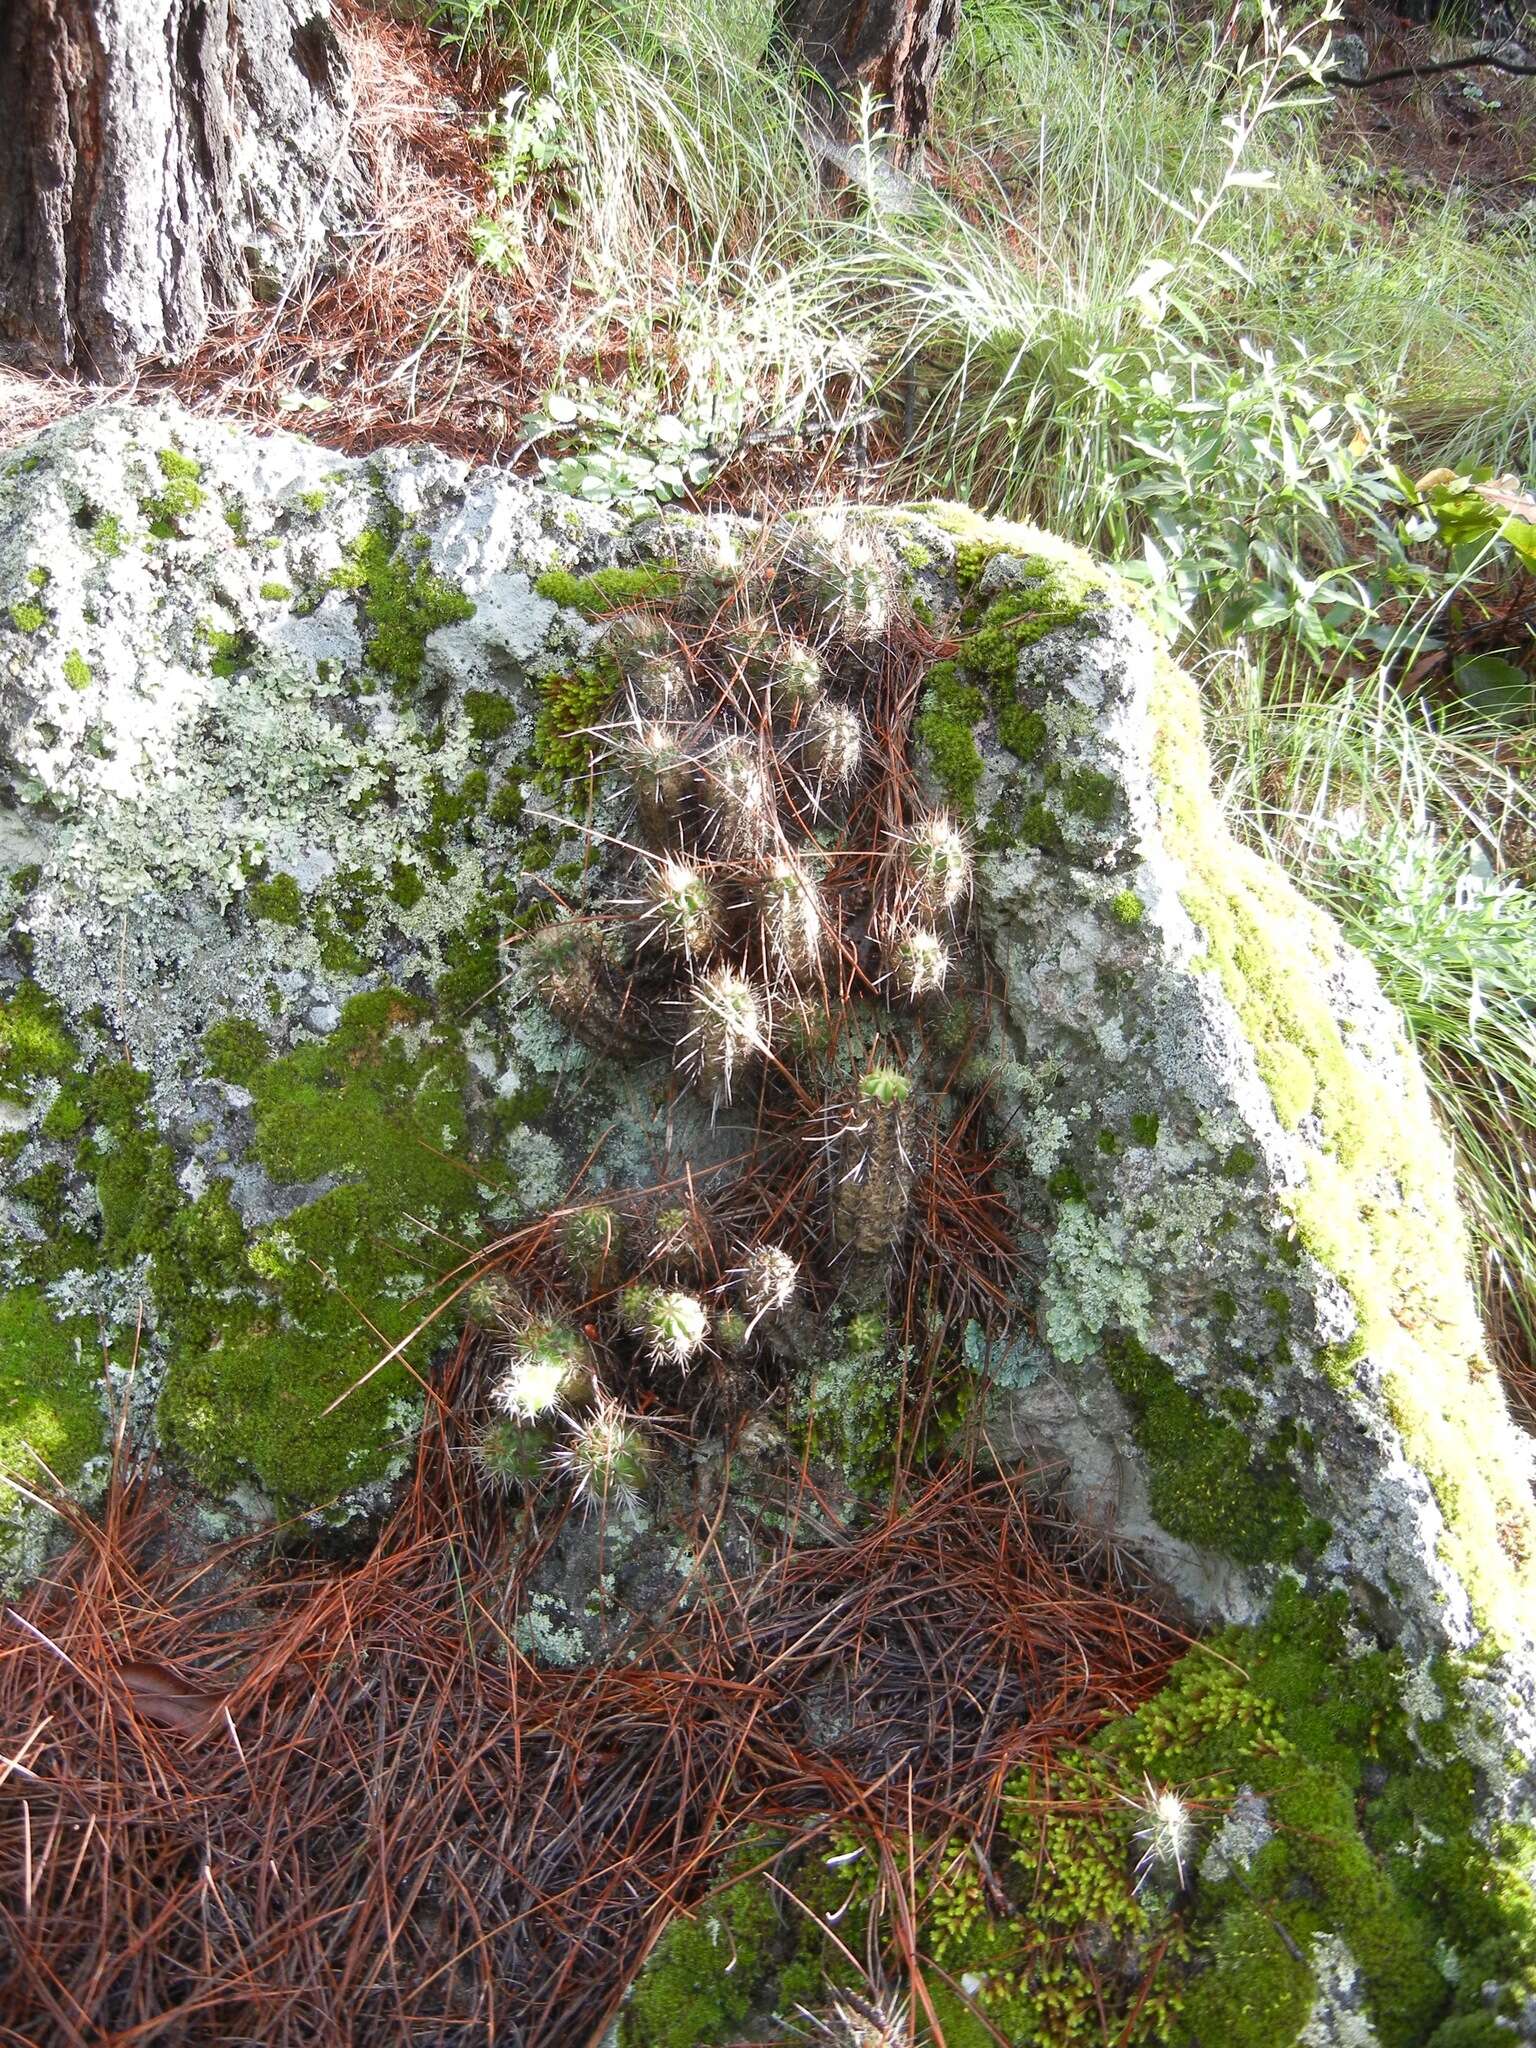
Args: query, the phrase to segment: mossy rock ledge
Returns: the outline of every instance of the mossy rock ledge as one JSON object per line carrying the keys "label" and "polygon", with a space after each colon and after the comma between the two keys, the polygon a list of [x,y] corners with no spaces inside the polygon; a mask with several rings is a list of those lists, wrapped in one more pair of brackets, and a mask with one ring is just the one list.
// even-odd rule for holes
{"label": "mossy rock ledge", "polygon": [[[718,1164],[736,1141],[650,1048],[578,1042],[532,990],[518,944],[551,916],[611,899],[626,804],[587,761],[620,683],[606,644],[631,609],[707,615],[757,587],[819,629],[931,649],[910,735],[916,767],[975,847],[973,930],[997,991],[980,1049],[1025,1275],[1010,1319],[967,1334],[965,1421],[996,1454],[1052,1469],[1079,1519],[1113,1528],[1221,1654],[1191,1653],[1155,1700],[1082,1753],[1094,1786],[1190,1782],[1224,1789],[1179,1913],[1187,1996],[1151,2002],[1120,2040],[1477,2044],[1536,2039],[1536,1925],[1528,1883],[1536,1726],[1536,1542],[1530,1441],[1512,1424],[1480,1334],[1448,1153],[1394,1011],[1329,921],[1228,834],[1212,792],[1195,692],[1114,578],[1055,539],[948,508],[793,514],[771,527],[685,516],[626,523],[426,449],[362,460],[154,407],[106,406],[43,432],[0,468],[0,1476],[0,1563],[13,1584],[36,1572],[56,1529],[32,1491],[100,1491],[112,1412],[201,1489],[209,1518],[369,1515],[408,1466],[425,1376],[457,1327],[467,1260],[570,1197],[649,1186],[663,1156]],[[632,2048],[717,2039],[775,2007],[781,1924],[759,1890],[719,1902],[746,1965],[724,1993],[694,1922],[661,1941],[622,2022]],[[984,1907],[951,1914],[949,2042],[1091,2040],[999,1955]],[[1134,1882],[1133,1814],[1109,1843],[1062,1838],[1061,1867],[1120,1862],[1079,1913],[1151,1947],[1172,1901]],[[543,1655],[591,1654],[580,1554],[556,1563],[527,1636]]]}

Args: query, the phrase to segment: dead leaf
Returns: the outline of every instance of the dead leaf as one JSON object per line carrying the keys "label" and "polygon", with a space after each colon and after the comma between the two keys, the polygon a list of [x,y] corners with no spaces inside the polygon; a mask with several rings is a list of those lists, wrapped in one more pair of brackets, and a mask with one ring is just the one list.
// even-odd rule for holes
{"label": "dead leaf", "polygon": [[118,1673],[139,1711],[150,1721],[189,1735],[201,1735],[224,1705],[224,1695],[208,1693],[188,1683],[169,1667],[155,1661],[133,1660],[118,1666]]}

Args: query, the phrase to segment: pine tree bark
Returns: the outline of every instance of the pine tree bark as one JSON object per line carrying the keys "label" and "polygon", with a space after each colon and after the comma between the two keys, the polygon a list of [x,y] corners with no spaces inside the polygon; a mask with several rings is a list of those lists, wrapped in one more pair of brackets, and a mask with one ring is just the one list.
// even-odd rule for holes
{"label": "pine tree bark", "polygon": [[214,315],[255,291],[271,296],[320,244],[323,224],[338,213],[348,188],[351,83],[326,0],[0,0],[0,357],[23,366],[117,379],[149,356],[180,357],[201,339]]}
{"label": "pine tree bark", "polygon": [[796,43],[820,86],[821,111],[836,129],[847,130],[849,108],[866,85],[889,108],[893,132],[909,149],[920,141],[930,122],[933,89],[942,55],[957,26],[960,0],[779,0],[778,33]]}

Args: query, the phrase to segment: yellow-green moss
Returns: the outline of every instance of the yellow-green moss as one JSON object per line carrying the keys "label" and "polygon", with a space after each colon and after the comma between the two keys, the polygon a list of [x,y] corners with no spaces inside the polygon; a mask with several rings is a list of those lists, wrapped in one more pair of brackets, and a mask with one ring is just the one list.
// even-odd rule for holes
{"label": "yellow-green moss", "polygon": [[11,624],[19,631],[30,634],[39,631],[47,622],[47,611],[33,600],[13,600],[8,607]]}
{"label": "yellow-green moss", "polygon": [[270,1050],[261,1028],[248,1019],[231,1018],[218,1021],[208,1029],[203,1038],[204,1061],[208,1072],[217,1078],[244,1087],[259,1066],[269,1058]]}
{"label": "yellow-green moss", "polygon": [[675,571],[648,567],[603,569],[584,576],[558,569],[545,572],[535,581],[535,592],[549,601],[593,620],[620,609],[643,604],[662,605],[674,602],[681,592],[683,578]]}
{"label": "yellow-green moss", "polygon": [[250,913],[259,920],[294,927],[302,925],[304,914],[303,896],[296,878],[290,874],[281,872],[249,885],[244,898]]}
{"label": "yellow-green moss", "polygon": [[77,1053],[58,1006],[36,984],[25,980],[8,992],[0,993],[0,1099],[24,1104],[30,1097],[30,1084],[40,1079],[61,1077],[74,1066]]}
{"label": "yellow-green moss", "polygon": [[89,530],[88,545],[104,560],[116,559],[126,551],[127,541],[120,518],[111,512],[97,515]]}
{"label": "yellow-green moss", "polygon": [[589,730],[601,721],[612,701],[618,680],[616,670],[601,658],[594,666],[544,679],[540,685],[543,702],[537,716],[533,745],[533,759],[551,784],[584,771],[592,758],[593,744]]}
{"label": "yellow-green moss", "polygon": [[1182,870],[1180,897],[1205,936],[1210,965],[1241,1018],[1282,1123],[1291,1128],[1315,1111],[1323,1139],[1293,1204],[1298,1240],[1344,1283],[1359,1317],[1356,1339],[1333,1363],[1344,1380],[1364,1349],[1382,1368],[1386,1400],[1410,1458],[1429,1476],[1447,1523],[1447,1560],[1469,1588],[1480,1620],[1502,1637],[1536,1625],[1536,1517],[1499,1384],[1487,1361],[1470,1284],[1450,1157],[1429,1108],[1421,1072],[1404,1042],[1390,1050],[1391,1077],[1385,1078],[1351,1053],[1324,997],[1325,979],[1336,961],[1333,929],[1277,871],[1231,840],[1212,792],[1196,691],[1166,659],[1158,667],[1154,763],[1164,835]]}
{"label": "yellow-green moss", "polygon": [[160,491],[141,500],[140,507],[148,523],[150,532],[157,540],[179,537],[183,525],[204,505],[207,496],[200,483],[202,472],[199,462],[172,448],[157,450],[156,461],[165,483]]}
{"label": "yellow-green moss", "polygon": [[[1346,1383],[1363,1350],[1382,1367],[1387,1402],[1409,1456],[1429,1477],[1447,1521],[1447,1560],[1468,1587],[1480,1620],[1503,1639],[1536,1627],[1536,1515],[1496,1374],[1488,1364],[1470,1287],[1451,1162],[1411,1052],[1400,1043],[1386,1079],[1351,1054],[1323,992],[1336,960],[1333,928],[1275,869],[1233,841],[1214,796],[1196,687],[1164,654],[1156,656],[1153,768],[1165,841],[1181,868],[1181,900],[1206,937],[1207,960],[1241,1019],[1281,1122],[1292,1129],[1314,1112],[1323,1132],[1323,1150],[1310,1156],[1307,1183],[1292,1199],[1298,1241],[1345,1284],[1359,1319],[1357,1338],[1325,1363]],[[1005,549],[1039,566],[1067,593],[1099,591],[1146,619],[1146,599],[1080,551],[1033,528],[987,521],[960,507],[938,506],[928,514],[981,558]]]}
{"label": "yellow-green moss", "polygon": [[448,582],[433,573],[424,559],[408,560],[408,543],[402,539],[401,524],[397,518],[364,533],[350,546],[345,563],[331,578],[331,587],[358,593],[363,600],[365,661],[371,670],[390,681],[397,696],[406,697],[421,681],[427,637],[440,627],[470,618],[475,606]]}

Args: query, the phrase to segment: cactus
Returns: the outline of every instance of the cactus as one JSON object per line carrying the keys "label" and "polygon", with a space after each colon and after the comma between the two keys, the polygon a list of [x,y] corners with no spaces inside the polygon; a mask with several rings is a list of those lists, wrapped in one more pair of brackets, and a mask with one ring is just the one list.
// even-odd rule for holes
{"label": "cactus", "polygon": [[699,1297],[682,1290],[657,1289],[650,1292],[645,1312],[643,1334],[647,1354],[652,1367],[667,1366],[686,1372],[703,1351],[709,1332],[709,1317]]}
{"label": "cactus", "polygon": [[735,970],[724,966],[711,969],[695,983],[690,1004],[690,1027],[683,1041],[698,1087],[710,1094],[714,1105],[731,1102],[733,1086],[742,1069],[766,1053],[769,1043],[766,1004],[751,982]]}
{"label": "cactus", "polygon": [[720,859],[749,862],[761,856],[771,842],[776,821],[772,795],[757,748],[741,738],[723,740],[704,763],[701,802],[707,821],[703,834],[711,852]]}
{"label": "cactus", "polygon": [[516,1287],[500,1272],[486,1272],[477,1277],[464,1292],[464,1305],[469,1318],[482,1329],[504,1329],[514,1327],[526,1314],[525,1305]]}
{"label": "cactus", "polygon": [[749,1318],[747,1336],[766,1317],[786,1314],[794,1304],[799,1292],[799,1263],[779,1246],[765,1244],[754,1247],[748,1254],[740,1273],[740,1292],[743,1306]]}
{"label": "cactus", "polygon": [[697,760],[688,747],[684,726],[666,720],[645,717],[636,704],[634,714],[616,750],[634,799],[637,828],[648,845],[663,851],[679,847],[694,798],[697,782]]}
{"label": "cactus", "polygon": [[548,1426],[527,1423],[510,1416],[491,1417],[475,1439],[472,1454],[477,1473],[489,1490],[515,1494],[532,1489],[541,1478],[553,1438]]}
{"label": "cactus", "polygon": [[1172,1789],[1155,1787],[1149,1776],[1143,1776],[1144,1794],[1125,1800],[1134,1810],[1146,1816],[1146,1825],[1135,1831],[1135,1838],[1144,1845],[1138,1862],[1135,1888],[1138,1892],[1154,1872],[1173,1872],[1179,1889],[1185,1884],[1185,1859],[1194,1842],[1194,1821],[1184,1799]]}
{"label": "cactus", "polygon": [[943,811],[919,821],[906,836],[903,845],[907,885],[916,910],[931,917],[955,912],[969,894],[972,877],[972,857],[963,831]]}
{"label": "cactus", "polygon": [[649,876],[646,900],[653,922],[645,937],[658,940],[665,949],[691,960],[705,958],[722,936],[723,922],[717,891],[702,870],[695,864],[682,858],[669,858],[656,863]]}
{"label": "cactus", "polygon": [[794,635],[780,635],[774,643],[769,654],[768,667],[772,712],[777,717],[790,717],[798,710],[809,710],[821,697],[823,682],[822,664],[814,649]]}
{"label": "cactus", "polygon": [[553,1012],[575,1037],[598,1051],[619,1056],[640,1056],[655,1049],[656,1037],[651,1021],[629,990],[616,977],[603,932],[586,920],[568,918],[540,930],[527,943],[526,954],[534,984]]}
{"label": "cactus", "polygon": [[890,976],[901,993],[910,1000],[918,1001],[943,989],[952,964],[949,950],[934,931],[923,925],[908,925],[898,929],[890,948]]}
{"label": "cactus", "polygon": [[622,1244],[621,1223],[614,1211],[601,1206],[594,1206],[573,1213],[565,1221],[560,1234],[561,1253],[569,1270],[584,1287],[591,1288],[601,1283],[619,1255]]}
{"label": "cactus", "polygon": [[906,1224],[914,1175],[906,1144],[909,1115],[910,1082],[896,1069],[878,1066],[862,1076],[857,1103],[838,1120],[832,1135],[832,1225],[835,1242],[859,1256],[876,1257],[891,1252],[899,1241]]}
{"label": "cactus", "polygon": [[546,1319],[531,1321],[509,1339],[504,1349],[505,1368],[492,1390],[493,1401],[506,1415],[529,1420],[579,1407],[592,1398],[596,1385],[592,1352],[585,1338],[571,1326]]}
{"label": "cactus", "polygon": [[571,1424],[550,1454],[549,1467],[571,1484],[575,1502],[587,1512],[615,1503],[629,1510],[636,1506],[653,1461],[650,1443],[638,1420],[610,1398],[602,1396],[591,1411]]}
{"label": "cactus", "polygon": [[812,706],[804,731],[802,758],[819,794],[825,792],[841,793],[850,787],[858,774],[863,758],[863,730],[857,715],[845,706],[824,700]]}
{"label": "cactus", "polygon": [[775,858],[756,888],[767,955],[772,966],[792,980],[806,979],[814,973],[824,952],[825,918],[820,888],[805,868],[788,854]]}

